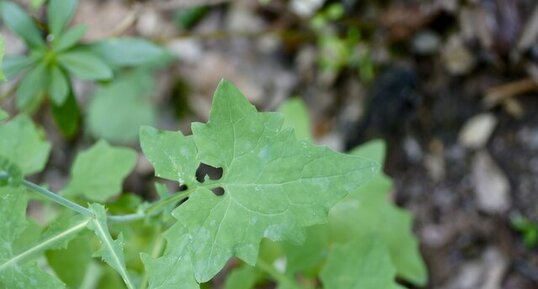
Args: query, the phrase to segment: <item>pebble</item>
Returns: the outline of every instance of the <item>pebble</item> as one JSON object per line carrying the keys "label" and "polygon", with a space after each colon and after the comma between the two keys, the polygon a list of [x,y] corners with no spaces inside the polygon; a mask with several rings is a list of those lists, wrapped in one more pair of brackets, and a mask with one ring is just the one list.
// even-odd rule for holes
{"label": "pebble", "polygon": [[506,212],[510,207],[511,203],[510,194],[510,188],[508,179],[489,154],[485,151],[478,151],[474,157],[472,165],[472,175],[476,199],[478,208],[484,212],[493,214]]}
{"label": "pebble", "polygon": [[467,121],[460,132],[459,137],[459,142],[465,147],[472,149],[478,149],[482,148],[486,145],[492,134],[498,122],[496,118],[493,114],[489,113],[483,113],[473,117]]}

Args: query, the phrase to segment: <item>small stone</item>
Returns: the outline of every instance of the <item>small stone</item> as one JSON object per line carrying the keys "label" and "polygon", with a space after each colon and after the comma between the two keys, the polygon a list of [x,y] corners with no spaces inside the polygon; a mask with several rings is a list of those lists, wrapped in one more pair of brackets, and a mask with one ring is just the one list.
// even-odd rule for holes
{"label": "small stone", "polygon": [[472,170],[472,175],[474,186],[475,195],[477,200],[477,204],[479,209],[487,213],[504,213],[510,208],[511,202],[509,193],[510,189],[508,179],[489,154],[485,151],[478,151],[473,159]]}
{"label": "small stone", "polygon": [[493,114],[489,113],[484,113],[473,117],[467,121],[460,132],[459,137],[459,142],[465,147],[472,149],[476,149],[483,148],[487,143],[489,139],[497,124],[497,120]]}
{"label": "small stone", "polygon": [[427,30],[423,31],[417,33],[413,38],[412,43],[413,50],[418,54],[425,55],[430,55],[435,53],[439,50],[440,44],[440,39],[438,35],[431,31]]}
{"label": "small stone", "polygon": [[442,52],[442,58],[445,64],[446,69],[453,75],[462,75],[467,73],[471,70],[474,65],[474,58],[472,54],[469,50],[464,44],[462,38],[456,35],[449,38]]}
{"label": "small stone", "polygon": [[309,17],[313,15],[323,4],[326,0],[293,0],[291,3],[291,9],[297,14],[302,17]]}

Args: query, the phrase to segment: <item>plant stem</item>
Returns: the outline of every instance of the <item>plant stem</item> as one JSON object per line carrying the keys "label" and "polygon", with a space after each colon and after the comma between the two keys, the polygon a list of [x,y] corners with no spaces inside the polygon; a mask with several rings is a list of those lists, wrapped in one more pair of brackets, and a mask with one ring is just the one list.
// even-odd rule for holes
{"label": "plant stem", "polygon": [[85,216],[93,216],[93,213],[88,209],[69,200],[38,185],[23,179],[22,184],[33,191],[36,192],[57,203],[72,210]]}
{"label": "plant stem", "polygon": [[295,289],[301,289],[293,279],[283,273],[279,272],[274,266],[266,262],[262,259],[260,258],[257,262],[256,266],[263,271],[269,275],[276,281],[282,285],[285,285],[286,288]]}
{"label": "plant stem", "polygon": [[[124,215],[108,216],[107,219],[112,222],[129,222],[139,220],[159,214],[162,210],[171,205],[179,202],[187,197],[191,192],[187,190],[160,200],[150,205],[146,210],[137,213]],[[38,193],[47,198],[84,216],[93,216],[92,211],[82,206],[44,188],[36,184],[23,179],[22,184],[31,190]],[[4,174],[0,171],[0,180],[4,177],[9,177],[9,174]]]}

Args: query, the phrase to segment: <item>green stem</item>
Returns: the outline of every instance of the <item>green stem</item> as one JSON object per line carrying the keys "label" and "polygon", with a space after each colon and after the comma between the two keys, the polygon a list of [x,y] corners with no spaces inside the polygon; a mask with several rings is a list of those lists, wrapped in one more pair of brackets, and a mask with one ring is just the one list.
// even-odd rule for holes
{"label": "green stem", "polygon": [[33,191],[38,193],[51,200],[76,212],[81,214],[85,216],[93,216],[93,213],[88,209],[69,200],[38,185],[23,179],[22,184]]}
{"label": "green stem", "polygon": [[270,264],[266,262],[262,259],[260,258],[257,262],[256,266],[263,271],[269,275],[276,281],[282,285],[285,285],[286,288],[295,289],[301,289],[299,285],[291,278],[283,273],[280,272]]}
{"label": "green stem", "polygon": [[[162,210],[171,205],[175,204],[188,197],[191,192],[187,190],[160,200],[152,204],[145,210],[141,212],[132,214],[124,215],[108,216],[107,219],[112,222],[130,222],[139,220],[159,214]],[[24,186],[59,204],[85,216],[93,216],[92,211],[82,206],[44,188],[36,184],[26,180],[21,181]],[[10,176],[2,172],[0,172],[0,179]]]}

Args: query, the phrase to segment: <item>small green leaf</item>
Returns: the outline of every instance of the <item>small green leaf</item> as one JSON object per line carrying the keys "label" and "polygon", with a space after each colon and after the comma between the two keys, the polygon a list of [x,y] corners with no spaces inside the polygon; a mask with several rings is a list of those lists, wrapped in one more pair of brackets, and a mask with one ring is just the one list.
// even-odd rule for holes
{"label": "small green leaf", "polygon": [[170,54],[164,49],[146,40],[138,38],[122,37],[124,38],[109,39],[96,43],[93,48],[107,63],[114,67],[137,66],[151,65],[152,64],[158,63],[170,57]]}
{"label": "small green leaf", "polygon": [[52,66],[49,68],[50,78],[49,95],[55,105],[61,106],[66,100],[69,93],[69,81],[67,77],[63,72],[58,66]]}
{"label": "small green leaf", "polygon": [[94,95],[89,105],[87,117],[87,123],[90,133],[97,138],[102,138],[114,143],[129,143],[137,139],[140,127],[144,125],[151,125],[155,122],[156,113],[155,109],[149,98],[153,90],[154,84],[152,75],[145,71],[135,71],[120,76],[113,82],[108,85],[102,86]]}
{"label": "small green leaf", "polygon": [[78,25],[72,28],[71,28],[54,40],[53,41],[53,47],[56,52],[61,52],[69,49],[76,45],[84,35],[87,30],[87,26],[83,25]]}
{"label": "small green leaf", "polygon": [[71,180],[63,192],[71,196],[83,196],[90,200],[103,202],[115,195],[121,193],[121,186],[124,178],[129,174],[136,164],[137,155],[133,150],[126,148],[118,148],[112,147],[105,141],[100,141],[88,150],[79,154],[76,159],[71,172]]}
{"label": "small green leaf", "polygon": [[48,83],[48,76],[46,66],[44,63],[41,63],[34,68],[24,77],[20,83],[17,91],[16,102],[17,108],[24,111],[32,111],[39,103],[42,99],[43,95],[47,89]]}
{"label": "small green leaf", "polygon": [[4,60],[2,64],[2,69],[7,79],[11,79],[17,76],[18,74],[32,66],[35,60],[30,57],[24,56],[7,56]]}
{"label": "small green leaf", "polygon": [[349,289],[405,289],[395,282],[396,271],[391,262],[389,253],[380,240],[370,239],[353,241],[343,245],[339,244],[334,246],[321,273],[321,280],[325,289],[340,289],[344,288]]}
{"label": "small green leaf", "polygon": [[296,98],[285,101],[280,107],[279,110],[284,116],[284,127],[288,127],[293,128],[298,139],[303,140],[312,140],[311,134],[310,119],[308,111],[306,105],[300,98]]}
{"label": "small green leaf", "polygon": [[76,10],[78,4],[78,0],[50,0],[47,11],[47,17],[48,21],[49,31],[54,37],[58,37],[71,20]]}
{"label": "small green leaf", "polygon": [[44,167],[49,155],[50,149],[50,144],[43,139],[42,134],[36,128],[30,118],[24,115],[20,115],[6,124],[0,125],[0,154],[10,160],[19,167],[24,175],[29,175],[41,171]]}
{"label": "small green leaf", "polygon": [[2,1],[0,5],[2,17],[6,25],[12,31],[19,36],[31,47],[44,47],[45,43],[42,36],[40,31],[35,24],[32,18],[18,5],[12,2],[8,1]]}
{"label": "small green leaf", "polygon": [[89,51],[79,50],[72,50],[59,55],[58,60],[61,65],[76,76],[83,80],[101,80],[110,79],[112,76],[112,71],[109,66],[104,63],[100,58],[93,53]]}
{"label": "small green leaf", "polygon": [[78,104],[72,91],[70,91],[65,102],[59,106],[52,103],[51,107],[54,120],[58,127],[62,133],[66,138],[71,138],[75,136],[78,131],[80,122],[80,110]]}
{"label": "small green leaf", "polygon": [[119,273],[128,289],[135,289],[134,281],[130,277],[125,264],[123,249],[123,238],[121,234],[117,240],[113,240],[108,229],[106,213],[104,208],[102,205],[92,204],[89,209],[94,213],[94,217],[87,227],[94,232],[101,241],[101,249],[94,255],[102,258],[102,259]]}

